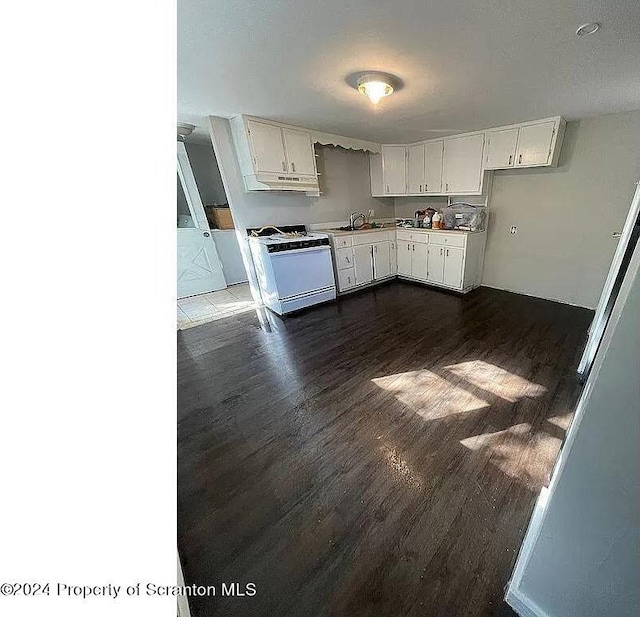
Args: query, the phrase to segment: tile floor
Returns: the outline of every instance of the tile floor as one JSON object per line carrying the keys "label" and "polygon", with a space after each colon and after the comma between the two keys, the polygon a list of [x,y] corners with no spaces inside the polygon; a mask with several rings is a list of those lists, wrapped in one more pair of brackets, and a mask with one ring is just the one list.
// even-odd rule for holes
{"label": "tile floor", "polygon": [[247,282],[230,286],[225,290],[217,291],[177,300],[177,328],[181,330],[255,309],[258,305],[253,299]]}

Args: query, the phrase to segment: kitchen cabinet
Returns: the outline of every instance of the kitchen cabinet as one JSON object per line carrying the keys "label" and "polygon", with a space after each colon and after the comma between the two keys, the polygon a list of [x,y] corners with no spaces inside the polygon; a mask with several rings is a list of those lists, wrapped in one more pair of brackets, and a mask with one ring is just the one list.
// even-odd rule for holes
{"label": "kitchen cabinet", "polygon": [[427,280],[427,244],[408,240],[398,240],[397,264],[398,274],[422,280]]}
{"label": "kitchen cabinet", "polygon": [[408,145],[407,150],[407,193],[410,195],[419,195],[425,193],[425,143]]}
{"label": "kitchen cabinet", "polygon": [[390,243],[390,275],[395,276],[398,270],[397,255],[397,242],[394,238]]}
{"label": "kitchen cabinet", "polygon": [[310,175],[315,175],[316,171],[315,160],[315,155],[312,142],[309,133],[304,132],[283,127],[282,132],[284,144],[288,171],[293,174]]}
{"label": "kitchen cabinet", "polygon": [[407,194],[412,195],[440,194],[442,190],[443,140],[414,144],[407,146]]}
{"label": "kitchen cabinet", "polygon": [[457,195],[466,194],[476,194],[480,192],[482,187],[483,167],[484,132],[468,135],[448,138],[444,138],[443,165],[443,171],[444,193]]}
{"label": "kitchen cabinet", "polygon": [[443,284],[444,278],[445,247],[436,245],[429,245],[428,250],[427,280],[432,283]]}
{"label": "kitchen cabinet", "polygon": [[424,180],[425,184],[424,189],[425,194],[440,194],[442,191],[442,180],[443,154],[444,140],[426,142],[425,147],[425,176]]}
{"label": "kitchen cabinet", "polygon": [[516,157],[516,149],[518,138],[519,128],[510,128],[508,129],[496,129],[488,131],[487,142],[487,146],[485,158],[485,169],[497,169],[513,167]]}
{"label": "kitchen cabinet", "polygon": [[519,133],[515,166],[520,167],[546,165],[551,155],[552,141],[556,127],[553,121],[524,126],[519,129]]}
{"label": "kitchen cabinet", "polygon": [[269,124],[253,121],[248,121],[247,124],[253,155],[255,172],[278,173],[287,171],[286,157],[284,143],[282,137],[282,131],[279,127]]}
{"label": "kitchen cabinet", "polygon": [[373,259],[373,279],[376,280],[387,278],[391,275],[390,243],[387,240],[382,242],[377,242],[372,245],[373,249],[372,255]]}
{"label": "kitchen cabinet", "polygon": [[443,284],[451,288],[460,289],[462,288],[463,277],[464,255],[465,251],[463,248],[453,247],[445,247],[444,253]]}
{"label": "kitchen cabinet", "polygon": [[340,291],[344,291],[352,288],[356,286],[355,272],[354,268],[351,268],[338,271],[338,286]]}
{"label": "kitchen cabinet", "polygon": [[238,116],[230,120],[231,129],[239,164],[247,192],[256,191],[283,190],[305,192],[317,195],[319,189],[313,141],[309,132],[299,128],[247,116]]}
{"label": "kitchen cabinet", "polygon": [[384,195],[406,195],[407,191],[406,174],[406,168],[407,160],[406,147],[403,145],[382,145],[382,159]]}
{"label": "kitchen cabinet", "polygon": [[487,143],[484,169],[501,169],[546,166],[557,166],[564,134],[566,123],[561,117],[553,118],[493,129],[487,130]]}
{"label": "kitchen cabinet", "polygon": [[357,286],[373,282],[373,270],[372,247],[371,245],[358,245],[353,248],[353,253],[356,281]]}

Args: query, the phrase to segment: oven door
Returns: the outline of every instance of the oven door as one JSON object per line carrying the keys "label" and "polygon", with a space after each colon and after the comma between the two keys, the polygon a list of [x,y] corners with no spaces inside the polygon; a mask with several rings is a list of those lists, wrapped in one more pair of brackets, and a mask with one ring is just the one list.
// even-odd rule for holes
{"label": "oven door", "polygon": [[329,246],[318,246],[269,254],[278,296],[282,300],[310,293],[335,286],[331,255],[331,250]]}

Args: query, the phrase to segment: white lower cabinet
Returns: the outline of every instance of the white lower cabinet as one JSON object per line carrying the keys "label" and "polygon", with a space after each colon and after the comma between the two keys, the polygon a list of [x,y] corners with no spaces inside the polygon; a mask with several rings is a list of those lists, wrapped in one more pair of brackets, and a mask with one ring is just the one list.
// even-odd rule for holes
{"label": "white lower cabinet", "polygon": [[428,264],[427,279],[429,282],[443,284],[444,278],[445,246],[429,245],[428,250]]}
{"label": "white lower cabinet", "polygon": [[354,268],[347,268],[349,269],[339,270],[338,273],[338,285],[340,290],[346,290],[355,287],[356,283],[355,274]]}
{"label": "white lower cabinet", "polygon": [[465,251],[463,248],[451,247],[445,247],[444,252],[443,285],[458,289],[462,289]]}
{"label": "white lower cabinet", "polygon": [[399,240],[397,242],[397,272],[399,275],[412,276],[411,264],[412,262],[411,256],[412,258],[411,250],[412,242],[405,240]]}
{"label": "white lower cabinet", "polygon": [[390,241],[390,275],[395,276],[398,270],[397,253],[397,242],[394,238],[394,240]]}
{"label": "white lower cabinet", "polygon": [[360,285],[369,283],[373,281],[373,270],[372,247],[371,245],[358,245],[353,248],[355,272],[356,278],[356,284]]}
{"label": "white lower cabinet", "polygon": [[385,241],[373,244],[373,274],[374,280],[377,280],[387,278],[391,275],[390,242]]}
{"label": "white lower cabinet", "polygon": [[428,245],[420,242],[409,240],[399,240],[398,245],[397,262],[398,266],[397,273],[405,276],[423,280],[427,279],[427,255]]}

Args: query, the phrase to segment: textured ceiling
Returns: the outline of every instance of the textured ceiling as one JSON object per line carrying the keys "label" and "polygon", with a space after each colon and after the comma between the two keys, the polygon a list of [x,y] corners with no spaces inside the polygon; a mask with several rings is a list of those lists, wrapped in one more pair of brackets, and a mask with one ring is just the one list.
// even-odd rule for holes
{"label": "textured ceiling", "polygon": [[[334,133],[381,142],[409,141],[557,115],[570,119],[640,108],[640,2],[636,0],[493,0],[399,0],[395,2],[376,0],[344,0],[336,3],[313,0],[178,0],[178,120],[196,123],[199,136],[206,135],[206,115],[231,116],[244,113]],[[378,70],[396,74],[405,85],[376,108],[346,82],[347,76],[363,70]],[[602,22],[598,34],[577,38],[575,29],[589,20]]]}

